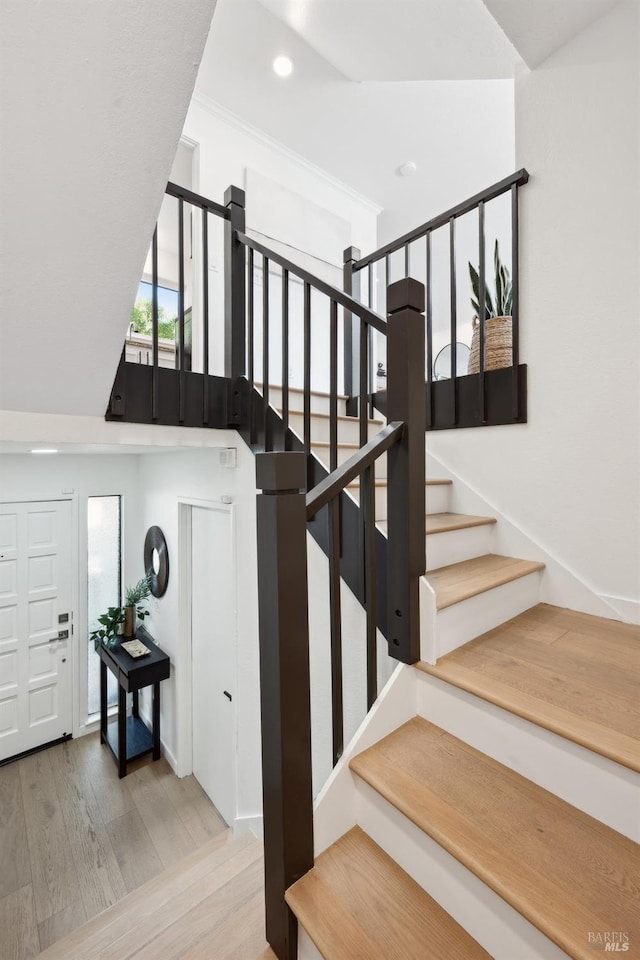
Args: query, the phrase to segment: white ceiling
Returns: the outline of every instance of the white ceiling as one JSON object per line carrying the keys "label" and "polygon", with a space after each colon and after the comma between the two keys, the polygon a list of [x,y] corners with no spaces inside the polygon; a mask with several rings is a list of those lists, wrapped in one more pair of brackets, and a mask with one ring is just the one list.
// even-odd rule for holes
{"label": "white ceiling", "polygon": [[265,7],[298,34],[346,78],[355,81],[394,81],[492,79],[513,77],[515,65],[520,59],[504,33],[500,30],[482,0],[344,0],[259,0]]}
{"label": "white ceiling", "polygon": [[[397,212],[396,229],[402,219],[408,228],[513,171],[513,85],[511,80],[473,81],[351,82],[295,31],[256,0],[219,0],[196,84],[196,93],[205,95],[383,207]],[[291,56],[296,66],[292,77],[283,81],[271,69],[272,59],[281,52]],[[397,167],[405,160],[414,160],[419,168],[415,176],[406,180],[396,174]],[[446,168],[450,175],[446,184],[432,173]]]}
{"label": "white ceiling", "polygon": [[104,415],[148,245],[180,135],[216,0],[190,0],[188,7],[172,0],[43,3],[38,0],[2,0],[2,29],[0,33],[0,88],[3,92],[0,119],[0,270],[2,277],[0,383],[0,409]]}
{"label": "white ceiling", "polygon": [[484,0],[486,6],[527,65],[532,69],[540,64],[578,33],[617,5],[620,0]]}

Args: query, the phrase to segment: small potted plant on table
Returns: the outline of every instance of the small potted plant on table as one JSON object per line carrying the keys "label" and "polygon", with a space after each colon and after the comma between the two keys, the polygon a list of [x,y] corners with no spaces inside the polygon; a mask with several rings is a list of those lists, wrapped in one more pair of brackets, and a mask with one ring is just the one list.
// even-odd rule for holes
{"label": "small potted plant on table", "polygon": [[136,619],[142,620],[149,615],[149,610],[142,605],[149,597],[151,593],[150,578],[146,575],[132,587],[127,588],[125,593],[124,622],[124,636],[131,637],[135,636],[136,623]]}

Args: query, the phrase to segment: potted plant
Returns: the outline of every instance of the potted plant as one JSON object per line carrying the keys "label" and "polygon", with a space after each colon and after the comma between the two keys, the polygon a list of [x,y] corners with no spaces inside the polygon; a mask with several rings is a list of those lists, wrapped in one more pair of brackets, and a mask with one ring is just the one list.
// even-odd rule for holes
{"label": "potted plant", "polygon": [[100,645],[110,648],[114,646],[116,642],[122,626],[125,620],[125,613],[123,607],[109,607],[106,613],[100,616],[97,621],[102,625],[90,634],[90,639],[93,640],[96,651]]}
{"label": "potted plant", "polygon": [[141,604],[149,598],[151,591],[150,580],[149,576],[145,576],[132,587],[127,588],[125,594],[124,621],[124,636],[131,637],[135,635],[136,623],[136,618],[142,620],[149,615],[149,610]]}
{"label": "potted plant", "polygon": [[[499,253],[499,243],[496,239],[494,251],[495,301],[488,284],[485,284],[484,359],[484,370],[491,370],[512,366],[512,306],[513,300],[511,276],[509,270],[501,261]],[[467,370],[468,374],[478,373],[480,368],[480,289],[479,273],[469,261],[469,272],[473,296],[470,301],[475,313],[473,320],[473,333]]]}

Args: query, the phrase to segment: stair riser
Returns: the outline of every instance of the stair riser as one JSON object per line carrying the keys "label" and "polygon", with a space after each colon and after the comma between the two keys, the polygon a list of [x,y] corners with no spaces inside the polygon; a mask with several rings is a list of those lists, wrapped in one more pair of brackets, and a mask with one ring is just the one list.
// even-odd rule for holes
{"label": "stair riser", "polygon": [[[378,523],[387,520],[387,492],[388,488],[385,486],[376,486],[375,491],[375,518]],[[359,487],[350,487],[348,491],[358,504],[359,502]]]}
{"label": "stair riser", "polygon": [[[448,485],[427,485],[426,489],[426,513],[436,513],[447,512],[448,492]],[[387,486],[377,486],[375,495],[376,507],[376,520],[380,522],[387,519]],[[359,502],[359,487],[350,487],[349,491],[356,501]],[[487,552],[486,548],[479,553],[472,553],[467,556],[478,556]],[[429,538],[427,545],[429,548],[429,541],[435,538]],[[436,569],[433,564],[430,569]],[[439,567],[445,563],[438,563]],[[446,536],[445,533],[438,536]],[[386,473],[386,462],[385,464],[385,475]]]}
{"label": "stair riser", "polygon": [[311,939],[302,926],[298,926],[298,960],[325,960],[315,946]]}
{"label": "stair riser", "polygon": [[417,711],[419,715],[614,829],[640,843],[640,823],[638,819],[637,774],[570,741],[437,678],[417,670]]}
{"label": "stair riser", "polygon": [[438,611],[436,618],[436,649],[438,657],[442,656],[509,620],[540,602],[540,572],[535,572]]}
{"label": "stair riser", "polygon": [[[328,414],[330,413],[330,402],[329,397],[319,395],[311,394],[310,399],[311,413]],[[289,411],[295,411],[302,412],[304,408],[304,396],[302,392],[294,391],[289,390]],[[269,404],[279,410],[282,410],[282,392],[281,388],[270,387],[269,396]],[[346,402],[338,397],[338,416],[346,416]],[[262,392],[260,387],[257,387],[258,391]]]}
{"label": "stair riser", "polygon": [[492,553],[495,524],[491,524],[427,535],[426,540],[427,570],[435,570],[442,567]]}
{"label": "stair riser", "polygon": [[[387,455],[383,455],[376,461],[375,474],[377,480],[386,479],[387,475]],[[329,447],[320,447],[312,445],[312,452],[329,470]],[[359,451],[351,447],[347,448],[338,447],[338,467],[343,464]]]}
{"label": "stair riser", "polygon": [[566,960],[567,955],[557,947],[488,887],[363,781],[356,777],[356,820],[361,827],[387,853],[497,960]]}
{"label": "stair riser", "polygon": [[448,484],[439,484],[437,485],[428,485],[426,489],[426,514],[444,513],[449,512],[449,494],[452,486]]}
{"label": "stair riser", "polygon": [[[359,443],[359,422],[355,419],[347,421],[338,421],[338,441],[346,443]],[[311,417],[311,436],[312,440],[329,442],[330,438],[330,422],[328,418],[318,417]],[[303,438],[304,419],[302,413],[290,413],[290,426],[299,437]],[[373,438],[382,428],[382,424],[370,423],[368,429],[368,439]]]}

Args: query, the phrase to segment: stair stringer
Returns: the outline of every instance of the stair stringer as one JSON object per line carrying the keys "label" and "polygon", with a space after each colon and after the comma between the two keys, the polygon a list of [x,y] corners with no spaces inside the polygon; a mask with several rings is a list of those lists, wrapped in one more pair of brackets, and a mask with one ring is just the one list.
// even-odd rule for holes
{"label": "stair stringer", "polygon": [[447,463],[436,457],[429,451],[427,455],[427,472],[453,480],[450,505],[451,512],[494,516],[497,520],[494,536],[494,551],[499,554],[537,560],[545,564],[544,574],[541,578],[540,591],[540,601],[606,618],[631,622],[625,614],[604,600],[595,589],[583,580],[552,552],[541,544],[530,534],[524,531],[492,502],[483,497],[472,485],[455,473]]}
{"label": "stair stringer", "polygon": [[314,851],[316,857],[356,824],[356,777],[349,768],[349,763],[352,758],[390,733],[417,714],[417,671],[412,667],[399,663],[392,675],[344,751],[342,756],[319,793],[314,804]]}

